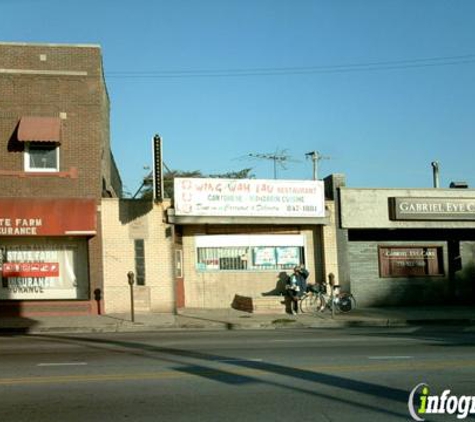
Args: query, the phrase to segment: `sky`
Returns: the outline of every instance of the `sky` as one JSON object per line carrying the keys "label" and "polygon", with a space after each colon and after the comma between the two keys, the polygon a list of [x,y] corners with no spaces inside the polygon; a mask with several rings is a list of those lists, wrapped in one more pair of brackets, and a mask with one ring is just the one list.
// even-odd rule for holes
{"label": "sky", "polygon": [[284,166],[277,165],[277,179],[312,179],[312,162],[305,154],[316,150],[323,158],[318,163],[318,177],[322,178],[332,173],[345,173],[347,187],[429,188],[433,186],[431,162],[438,161],[440,166],[440,187],[448,187],[451,181],[464,181],[475,188],[475,0],[59,0],[0,0],[0,41],[101,45],[107,87],[111,102],[111,143],[125,188],[131,194],[136,192],[152,164],[151,141],[156,133],[163,138],[163,159],[169,169],[186,171],[199,170],[204,174],[219,174],[251,167],[256,179],[274,179],[274,161],[256,156],[285,156]]}

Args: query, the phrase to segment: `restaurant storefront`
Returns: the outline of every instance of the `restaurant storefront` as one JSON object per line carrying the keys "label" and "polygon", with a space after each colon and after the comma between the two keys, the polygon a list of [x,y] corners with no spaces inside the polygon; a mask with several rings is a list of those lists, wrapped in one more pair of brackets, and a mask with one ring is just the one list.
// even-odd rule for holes
{"label": "restaurant storefront", "polygon": [[267,295],[278,295],[283,291],[285,274],[291,272],[295,265],[305,265],[310,271],[310,283],[324,281],[328,273],[335,270],[336,261],[330,252],[325,252],[325,243],[329,244],[333,241],[329,222],[332,217],[332,203],[325,204],[323,182],[303,180],[205,179],[177,179],[175,181],[175,197],[174,208],[168,212],[168,221],[175,225],[175,242],[177,270],[176,289],[178,307],[199,308],[229,308],[235,296],[259,297]]}

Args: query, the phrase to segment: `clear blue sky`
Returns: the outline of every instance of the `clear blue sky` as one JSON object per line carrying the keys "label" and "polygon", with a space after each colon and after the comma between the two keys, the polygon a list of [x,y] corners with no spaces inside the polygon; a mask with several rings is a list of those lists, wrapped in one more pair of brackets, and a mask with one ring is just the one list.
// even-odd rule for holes
{"label": "clear blue sky", "polygon": [[431,161],[439,160],[441,168],[441,185],[446,188],[452,180],[463,180],[475,187],[475,5],[473,0],[83,0],[0,0],[0,41],[101,44],[103,52],[106,79],[111,100],[111,124],[112,146],[126,187],[131,193],[137,189],[144,174],[143,166],[151,164],[151,137],[158,132],[164,139],[164,162],[173,169],[219,173],[251,167],[258,178],[273,178],[272,161],[246,159],[249,153],[272,153],[281,151],[297,160],[278,170],[278,178],[312,178],[311,162],[305,159],[304,153],[315,150],[331,158],[320,162],[319,177],[333,172],[346,174],[348,187],[432,187]]}

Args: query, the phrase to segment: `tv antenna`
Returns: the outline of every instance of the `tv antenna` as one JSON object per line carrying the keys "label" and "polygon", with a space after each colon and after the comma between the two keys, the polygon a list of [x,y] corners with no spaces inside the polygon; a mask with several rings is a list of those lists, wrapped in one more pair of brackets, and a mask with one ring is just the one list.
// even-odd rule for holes
{"label": "tv antenna", "polygon": [[294,159],[289,155],[287,154],[287,150],[283,150],[279,151],[277,149],[275,153],[249,153],[247,157],[256,158],[254,159],[273,160],[273,165],[274,179],[277,179],[277,166],[279,165],[282,169],[286,170],[286,162],[297,162],[299,161]]}
{"label": "tv antenna", "polygon": [[322,155],[317,151],[312,151],[305,154],[305,155],[307,159],[311,159],[313,164],[313,180],[318,180],[318,165],[321,160],[326,159],[330,159],[330,157]]}

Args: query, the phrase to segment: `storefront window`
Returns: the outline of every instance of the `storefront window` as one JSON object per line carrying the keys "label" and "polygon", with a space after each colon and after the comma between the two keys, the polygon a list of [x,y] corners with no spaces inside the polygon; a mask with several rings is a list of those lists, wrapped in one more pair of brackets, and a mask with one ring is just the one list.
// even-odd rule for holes
{"label": "storefront window", "polygon": [[438,246],[413,246],[407,247],[397,246],[393,247],[381,246],[379,249],[379,255],[380,277],[416,277],[439,276],[444,275],[443,262],[443,248]]}
{"label": "storefront window", "polygon": [[89,283],[87,273],[87,241],[78,239],[70,242],[54,241],[50,242],[38,239],[31,240],[24,239],[8,241],[4,240],[0,245],[0,267],[1,275],[0,300],[24,300],[88,299]]}
{"label": "storefront window", "polygon": [[[290,269],[297,265],[304,264],[304,255],[303,238],[299,236],[231,236],[224,241],[217,236],[207,236],[206,241],[198,242],[202,246],[197,246],[197,269],[201,271],[237,271],[250,270],[255,271],[264,270],[270,270],[274,271]],[[220,246],[207,246],[208,243],[212,243],[215,239]],[[228,246],[229,243],[240,244],[235,246]]]}

